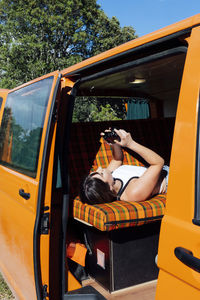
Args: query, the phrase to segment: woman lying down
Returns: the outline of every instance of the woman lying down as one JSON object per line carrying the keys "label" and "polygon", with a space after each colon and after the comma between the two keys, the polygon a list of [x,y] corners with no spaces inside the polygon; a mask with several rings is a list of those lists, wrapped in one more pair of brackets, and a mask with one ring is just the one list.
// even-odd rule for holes
{"label": "woman lying down", "polygon": [[[99,167],[96,172],[92,172],[86,177],[82,186],[81,187],[81,198],[82,202],[92,205],[93,204],[108,203],[118,200],[131,201],[144,201],[159,193],[166,193],[167,189],[169,167],[164,165],[164,159],[158,155],[158,154],[146,147],[145,147],[133,140],[131,134],[122,129],[114,129],[114,133],[108,130],[100,134],[111,144],[113,157],[107,168],[103,169]],[[150,165],[147,167],[128,165],[123,165],[123,153],[121,147],[125,147],[137,153]],[[107,139],[108,132],[114,136],[114,139],[111,143],[111,139]]]}

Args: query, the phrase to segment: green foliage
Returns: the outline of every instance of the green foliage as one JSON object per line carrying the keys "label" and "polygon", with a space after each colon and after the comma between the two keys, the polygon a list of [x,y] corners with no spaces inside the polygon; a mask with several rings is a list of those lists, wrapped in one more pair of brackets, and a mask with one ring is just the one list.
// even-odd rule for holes
{"label": "green foliage", "polygon": [[115,16],[110,19],[106,16],[104,12],[100,10],[99,13],[98,18],[96,21],[94,30],[95,38],[94,40],[93,38],[93,55],[98,54],[102,52],[131,40],[137,37],[135,34],[135,30],[131,27],[125,27],[121,28],[118,20]]}
{"label": "green foliage", "polygon": [[[121,28],[117,17],[108,18],[95,0],[14,0],[0,0],[0,87],[10,89],[25,82],[59,69],[61,70],[82,60],[119,45],[136,37],[135,30],[131,27],[127,27]],[[81,106],[76,105],[75,110],[74,120],[96,120],[100,118],[104,118],[104,114],[112,118],[121,118],[118,107],[116,113],[112,112],[113,104],[109,108],[106,101],[100,105],[106,106],[100,108],[95,99],[89,102],[89,110],[86,98],[82,103],[87,109]],[[94,108],[95,103],[98,107]],[[98,113],[101,116],[97,117]]]}
{"label": "green foliage", "polygon": [[10,0],[0,0],[0,7],[0,88],[10,88],[38,77],[57,69],[62,69],[67,67],[93,55],[111,48],[136,37],[134,29],[130,27],[121,28],[119,22],[116,17],[109,19],[97,4],[95,0],[18,0],[14,1]]}
{"label": "green foliage", "polygon": [[125,119],[126,117],[125,103],[123,100],[119,99],[106,99],[108,98],[102,99],[100,98],[98,99],[94,97],[77,97],[75,103],[74,111],[73,116],[73,122],[91,122],[111,120],[118,120]]}
{"label": "green foliage", "polygon": [[91,116],[94,121],[98,121],[115,120],[120,120],[117,116],[116,112],[114,111],[110,104],[106,104],[105,106],[100,105],[100,112],[97,107],[98,106],[93,105],[92,108],[91,112]]}
{"label": "green foliage", "polygon": [[95,98],[89,97],[76,97],[73,114],[73,122],[87,122],[92,121],[91,116],[91,109],[92,107],[96,102]]}

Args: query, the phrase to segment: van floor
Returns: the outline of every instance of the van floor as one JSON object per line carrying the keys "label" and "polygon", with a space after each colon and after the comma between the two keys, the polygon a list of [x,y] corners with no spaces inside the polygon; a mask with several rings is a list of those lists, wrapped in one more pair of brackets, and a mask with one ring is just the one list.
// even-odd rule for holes
{"label": "van floor", "polygon": [[131,287],[121,290],[110,293],[106,290],[93,279],[91,278],[82,282],[82,285],[85,286],[89,285],[93,287],[94,288],[108,300],[122,300],[120,299],[127,300],[154,300],[156,291],[157,280],[156,280],[149,282],[140,284],[136,286]]}

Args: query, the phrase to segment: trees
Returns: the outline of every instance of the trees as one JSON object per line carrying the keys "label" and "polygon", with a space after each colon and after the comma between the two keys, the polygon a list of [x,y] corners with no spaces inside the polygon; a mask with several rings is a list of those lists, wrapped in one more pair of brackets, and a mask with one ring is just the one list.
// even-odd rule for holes
{"label": "trees", "polygon": [[38,0],[0,0],[0,87],[10,88],[57,69],[62,69],[100,52],[109,49],[126,41],[135,38],[135,30],[131,27],[127,27],[121,28],[118,20],[114,17],[109,19],[96,3],[96,0]]}
{"label": "trees", "polygon": [[95,97],[76,97],[75,106],[73,114],[73,122],[105,121],[108,120],[116,120],[125,119],[126,117],[125,101],[121,99],[99,99]]}
{"label": "trees", "polygon": [[[63,69],[82,60],[130,40],[136,38],[135,31],[132,27],[127,27],[121,28],[119,22],[116,17],[108,18],[95,0],[4,0],[0,0],[0,87],[10,89],[16,86],[33,79],[58,69]],[[86,118],[88,118],[92,111],[88,111]],[[93,114],[94,119],[98,119],[94,113]],[[99,107],[97,113],[103,109]],[[91,110],[94,107],[90,105]]]}
{"label": "trees", "polygon": [[95,22],[94,30],[93,34],[94,36],[92,46],[92,55],[95,55],[119,45],[133,39],[137,37],[137,35],[135,35],[135,30],[130,26],[121,28],[120,25],[119,21],[116,17],[112,17],[110,20],[101,9],[98,12],[98,18]]}

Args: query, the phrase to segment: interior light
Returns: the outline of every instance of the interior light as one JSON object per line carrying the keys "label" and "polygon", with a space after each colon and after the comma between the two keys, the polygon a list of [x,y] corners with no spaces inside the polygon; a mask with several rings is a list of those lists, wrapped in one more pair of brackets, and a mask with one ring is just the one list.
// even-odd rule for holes
{"label": "interior light", "polygon": [[144,83],[147,81],[144,79],[135,78],[135,79],[129,82],[129,83],[134,84],[139,84]]}

